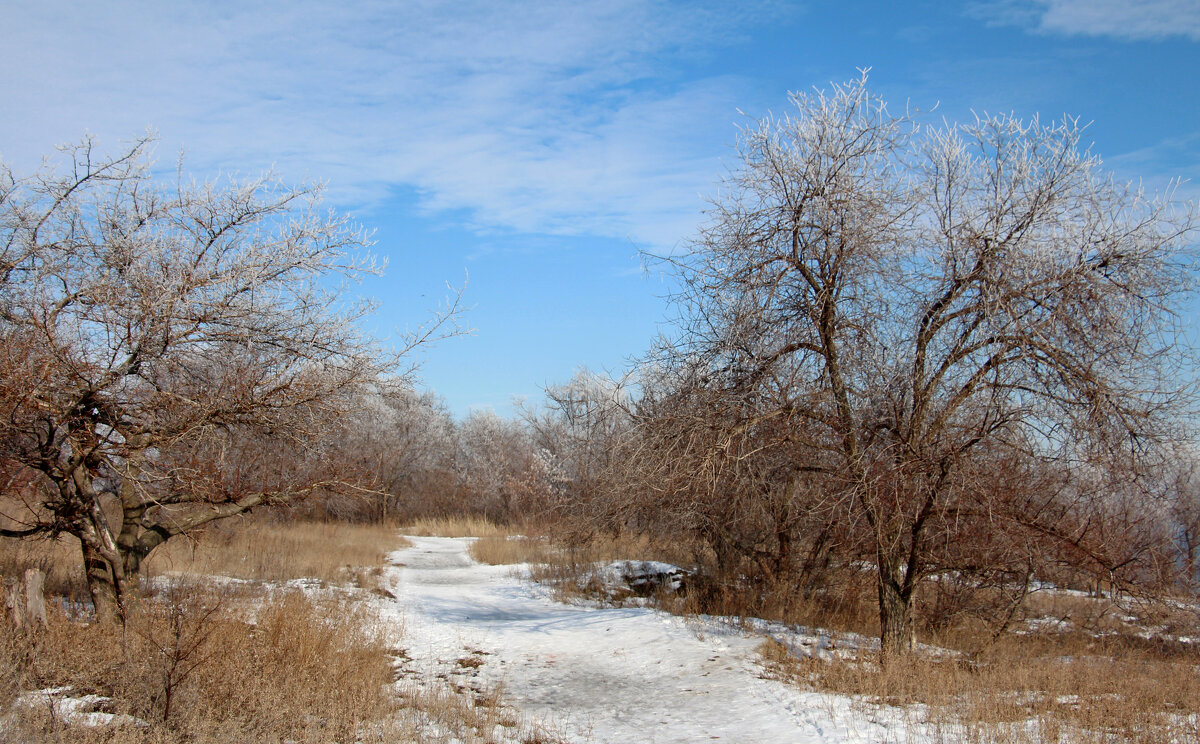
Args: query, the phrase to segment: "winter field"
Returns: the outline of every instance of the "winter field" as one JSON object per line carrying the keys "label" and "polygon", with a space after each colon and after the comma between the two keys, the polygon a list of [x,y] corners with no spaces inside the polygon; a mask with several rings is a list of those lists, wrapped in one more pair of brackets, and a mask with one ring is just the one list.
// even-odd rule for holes
{"label": "winter field", "polygon": [[[1200,741],[1195,654],[1154,657],[1145,652],[1101,656],[1064,640],[1063,629],[1083,619],[1081,608],[1102,602],[1063,591],[1058,616],[1044,615],[1021,632],[1056,650],[1045,663],[1023,645],[1030,658],[969,656],[958,650],[922,645],[912,660],[885,671],[878,669],[878,640],[843,628],[837,631],[762,620],[664,612],[670,585],[647,598],[629,590],[643,569],[666,571],[671,565],[598,561],[571,582],[587,591],[569,591],[547,578],[546,564],[523,562],[541,544],[540,561],[556,549],[546,543],[494,535],[484,538],[397,534],[399,529],[300,524],[245,526],[170,546],[148,570],[145,600],[133,606],[123,638],[61,599],[52,602],[48,626],[32,635],[0,637],[0,661],[14,669],[1,690],[0,742],[348,741],[524,744],[666,742],[1191,742]],[[1147,629],[1148,643],[1188,649],[1195,641],[1163,627]],[[65,577],[50,575],[49,587],[64,586]]]}
{"label": "winter field", "polygon": [[[697,742],[962,742],[966,744],[1200,744],[1200,351],[1191,326],[1200,290],[1200,210],[1179,181],[1157,194],[1102,164],[1083,119],[974,114],[961,123],[915,104],[889,107],[861,68],[847,81],[788,95],[787,110],[740,125],[734,154],[696,228],[636,243],[639,267],[661,292],[656,312],[604,302],[655,329],[619,372],[578,371],[504,417],[482,402],[456,412],[415,375],[435,342],[471,334],[474,295],[452,280],[441,302],[409,297],[425,319],[384,335],[368,286],[394,300],[408,290],[381,283],[369,227],[324,206],[320,180],[291,186],[272,175],[225,178],[164,170],[153,133],[112,145],[86,135],[26,173],[0,162],[0,743],[72,744]],[[600,277],[625,283],[625,269],[562,260],[572,282],[547,281],[549,249],[534,241],[537,271],[514,273],[505,248],[490,286],[509,293],[517,276],[562,295],[480,302],[534,322],[535,347],[489,340],[451,375],[492,385],[501,367],[565,351],[595,360],[600,336],[640,345],[635,335],[582,332],[565,311]],[[414,181],[394,194],[440,203],[468,253],[489,229]],[[591,239],[572,218],[511,233]],[[628,236],[620,216],[601,208],[605,239]],[[555,180],[603,181],[605,168]]]}

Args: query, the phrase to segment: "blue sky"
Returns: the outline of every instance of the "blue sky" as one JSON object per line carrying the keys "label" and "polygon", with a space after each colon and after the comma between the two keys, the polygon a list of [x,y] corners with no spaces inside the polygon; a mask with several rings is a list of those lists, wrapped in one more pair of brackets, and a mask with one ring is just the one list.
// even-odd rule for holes
{"label": "blue sky", "polygon": [[1200,0],[980,0],[973,2],[650,2],[370,1],[87,2],[0,0],[0,42],[8,73],[0,78],[0,159],[27,173],[58,143],[78,140],[86,130],[110,147],[153,128],[160,136],[159,157],[170,165],[183,147],[188,168],[198,174],[276,172],[287,181],[327,180],[329,202],[375,231],[376,251],[389,259],[387,275],[362,287],[381,302],[376,327],[384,334],[419,323],[453,285],[468,279],[465,298],[474,335],[445,341],[423,358],[422,378],[458,414],[485,407],[509,414],[514,395],[537,399],[541,386],[566,380],[579,365],[616,372],[647,346],[667,313],[662,278],[642,272],[638,251],[672,251],[693,235],[723,172],[735,163],[737,127],[769,111],[786,109],[786,93],[850,79],[869,66],[872,88],[896,107],[932,108],[953,121],[986,111],[1055,118],[1068,114],[1092,123],[1087,136],[1118,178],[1142,178],[1152,190],[1186,178],[1180,196],[1200,196]]}

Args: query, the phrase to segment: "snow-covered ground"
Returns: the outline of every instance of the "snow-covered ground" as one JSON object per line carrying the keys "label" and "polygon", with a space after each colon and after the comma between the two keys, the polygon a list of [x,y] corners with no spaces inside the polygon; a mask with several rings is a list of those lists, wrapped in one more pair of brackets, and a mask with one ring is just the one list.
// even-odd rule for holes
{"label": "snow-covered ground", "polygon": [[413,547],[392,553],[390,582],[405,623],[406,649],[413,670],[492,689],[501,684],[505,701],[546,724],[569,742],[644,742],[648,744],[709,741],[775,743],[905,741],[905,726],[883,710],[866,717],[844,697],[805,692],[783,683],[762,678],[763,669],[756,648],[763,640],[715,623],[687,620],[645,608],[606,608],[558,603],[543,589],[518,578],[511,566],[482,566],[468,557],[468,538],[409,537]]}

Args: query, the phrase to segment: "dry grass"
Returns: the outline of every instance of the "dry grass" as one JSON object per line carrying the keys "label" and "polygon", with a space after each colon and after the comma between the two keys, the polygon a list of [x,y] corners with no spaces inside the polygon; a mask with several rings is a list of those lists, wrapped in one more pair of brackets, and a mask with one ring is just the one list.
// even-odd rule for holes
{"label": "dry grass", "polygon": [[362,568],[381,565],[388,553],[407,545],[395,527],[324,522],[302,522],[280,523],[248,521],[236,521],[218,525],[198,535],[178,536],[158,548],[145,563],[145,571],[151,576],[179,573],[226,576],[259,581],[284,581],[302,578],[313,578],[332,583],[363,583]]}
{"label": "dry grass", "polygon": [[92,693],[106,699],[97,704],[103,712],[130,716],[140,723],[92,728],[75,725],[45,698],[13,706],[12,732],[19,741],[93,742],[161,742],[294,741],[298,742],[381,741],[391,737],[398,704],[387,688],[393,677],[389,639],[381,635],[365,613],[340,604],[310,600],[296,591],[263,606],[252,624],[220,594],[193,589],[131,604],[124,633],[118,625],[79,624],[53,612],[48,629],[34,637],[17,637],[6,625],[1,643],[23,690],[70,686],[72,698]]}
{"label": "dry grass", "polygon": [[43,539],[16,540],[12,539],[0,539],[0,576],[21,576],[27,568],[41,569],[46,575],[44,587],[48,594],[82,600],[88,596],[83,572],[79,541],[72,536],[62,536],[55,540]]}
{"label": "dry grass", "polygon": [[519,741],[525,744],[560,744],[563,740],[549,728],[530,720],[504,703],[502,688],[483,689],[470,694],[447,685],[437,687],[413,686],[405,691],[404,698],[409,734],[415,742],[444,742],[456,744],[494,744],[497,740],[497,730],[503,731],[505,741]]}
{"label": "dry grass", "polygon": [[556,559],[562,551],[542,538],[517,536],[490,536],[477,538],[470,546],[469,553],[477,562],[493,565],[530,564],[546,563]]}
{"label": "dry grass", "polygon": [[847,658],[820,659],[794,655],[776,640],[766,640],[760,649],[770,674],[814,690],[854,696],[862,707],[874,705],[907,706],[905,718],[912,734],[932,735],[933,741],[1023,744],[1046,742],[1181,744],[1200,742],[1200,654],[1184,652],[1163,653],[1135,645],[1113,644],[1099,650],[1081,638],[1055,641],[1038,637],[1007,637],[977,656],[917,657],[881,667],[873,652]]}
{"label": "dry grass", "polygon": [[[365,610],[349,601],[316,601],[296,592],[266,594],[258,581],[279,581],[314,576],[328,582],[363,583],[388,552],[404,545],[395,528],[240,520],[217,525],[198,535],[176,538],[156,551],[146,565],[149,575],[182,574],[194,579],[216,574],[254,580],[236,600],[226,588],[206,587],[203,581],[171,582],[158,595],[128,601],[126,627],[74,622],[52,605],[48,629],[23,634],[0,622],[0,666],[14,671],[0,682],[0,710],[10,710],[7,724],[0,724],[0,740],[74,742],[159,742],[396,740],[399,704],[389,687],[393,679],[392,639],[383,636]],[[66,543],[2,541],[1,566],[10,575],[31,563],[48,571],[47,593],[60,594],[62,585],[82,584],[77,547]],[[141,722],[137,724],[92,728],[76,725],[44,695],[30,702],[27,691],[69,686],[69,696],[99,695],[98,710]]]}
{"label": "dry grass", "polygon": [[483,517],[475,515],[464,515],[462,516],[421,518],[402,527],[400,531],[405,534],[416,536],[464,537],[503,537],[511,534],[511,528],[496,524]]}
{"label": "dry grass", "polygon": [[851,633],[870,637],[878,635],[879,627],[875,580],[871,573],[843,569],[829,575],[822,586],[811,590],[806,594],[787,582],[772,583],[751,581],[744,576],[736,577],[700,576],[693,584],[686,598],[669,609],[684,614],[701,614],[743,619],[758,618],[796,626],[819,627],[838,633]]}

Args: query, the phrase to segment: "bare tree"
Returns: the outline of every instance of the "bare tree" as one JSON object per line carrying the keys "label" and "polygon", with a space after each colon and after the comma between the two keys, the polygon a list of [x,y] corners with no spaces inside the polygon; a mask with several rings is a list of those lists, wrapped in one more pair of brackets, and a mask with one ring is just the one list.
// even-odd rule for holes
{"label": "bare tree", "polygon": [[25,525],[4,534],[69,533],[80,538],[90,587],[100,617],[115,613],[142,558],[170,537],[266,503],[284,502],[330,488],[363,487],[328,442],[368,385],[396,369],[404,351],[433,339],[455,308],[412,337],[407,348],[385,351],[362,333],[358,322],[372,307],[348,295],[345,284],[379,269],[365,252],[367,238],[344,218],[319,208],[319,188],[288,188],[267,177],[241,182],[191,182],[181,174],[167,187],[151,180],[150,141],[143,138],[115,157],[99,156],[90,140],[62,150],[63,169],[49,164],[28,178],[0,175],[0,332],[5,346],[1,436],[10,469],[39,475],[34,485],[12,493],[27,506],[17,517]]}
{"label": "bare tree", "polygon": [[507,523],[531,518],[529,498],[541,491],[546,470],[530,437],[529,431],[521,422],[503,418],[491,411],[472,412],[457,428],[458,447],[456,464],[461,492],[459,496],[459,510],[481,514],[496,522]]}
{"label": "bare tree", "polygon": [[806,595],[820,585],[832,549],[840,547],[842,553],[852,550],[842,534],[850,520],[842,496],[826,490],[819,453],[810,446],[802,423],[769,415],[761,400],[724,388],[710,379],[671,384],[661,396],[651,387],[639,408],[635,470],[651,503],[669,503],[680,519],[677,527],[707,543],[716,561],[715,572],[725,580],[744,578],[774,594],[794,588]]}
{"label": "bare tree", "polygon": [[1190,362],[1179,341],[1175,310],[1191,289],[1192,263],[1181,251],[1197,231],[1194,211],[1113,182],[1095,157],[1080,149],[1081,128],[1072,120],[1050,125],[1001,116],[921,129],[910,115],[894,115],[869,92],[864,79],[810,95],[793,95],[793,114],[768,118],[742,132],[741,163],[714,204],[710,222],[685,254],[668,259],[681,280],[679,337],[674,359],[711,387],[747,401],[737,433],[784,423],[805,451],[796,467],[824,477],[824,487],[851,501],[876,563],[882,647],[886,658],[911,649],[914,591],[929,570],[933,535],[982,510],[965,508],[981,493],[977,453],[995,459],[1000,451],[1081,463],[1118,463],[1117,473],[1167,438],[1190,391]]}
{"label": "bare tree", "polygon": [[1177,449],[1168,468],[1163,469],[1162,476],[1166,512],[1165,529],[1172,548],[1175,579],[1181,589],[1195,593],[1200,589],[1200,463],[1194,446],[1190,443]]}
{"label": "bare tree", "polygon": [[456,470],[457,434],[454,420],[444,403],[432,393],[418,391],[408,384],[392,384],[377,387],[365,395],[359,410],[346,422],[351,430],[340,442],[344,460],[354,462],[377,476],[380,493],[356,498],[327,500],[324,506],[326,512],[344,519],[361,518],[389,521],[436,513],[437,509],[452,508],[458,477]]}
{"label": "bare tree", "polygon": [[633,420],[633,401],[627,380],[614,379],[608,375],[580,368],[568,382],[549,386],[545,390],[545,398],[540,409],[526,409],[522,413],[538,451],[552,471],[555,486],[552,500],[545,505],[548,517],[567,519],[587,536],[599,529],[614,529],[625,525],[631,516],[629,506],[635,500],[624,470],[630,454],[628,436]]}

